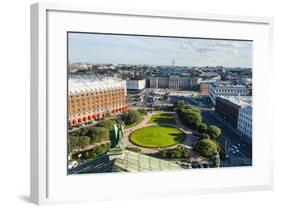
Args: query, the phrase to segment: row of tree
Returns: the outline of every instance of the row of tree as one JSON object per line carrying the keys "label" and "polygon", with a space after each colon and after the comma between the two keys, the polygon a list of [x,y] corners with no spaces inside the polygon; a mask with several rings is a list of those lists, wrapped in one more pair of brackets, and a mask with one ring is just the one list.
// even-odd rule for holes
{"label": "row of tree", "polygon": [[73,154],[72,157],[74,159],[86,160],[93,159],[99,156],[100,155],[102,155],[109,151],[110,144],[102,144],[100,145],[99,145],[89,150],[84,151]]}
{"label": "row of tree", "polygon": [[181,100],[180,100],[176,102],[177,111],[180,118],[184,125],[188,126],[195,130],[196,130],[201,133],[201,139],[218,139],[218,138],[221,134],[221,129],[218,127],[214,125],[208,125],[204,123],[201,115],[201,111],[197,108],[191,105],[187,105]]}
{"label": "row of tree", "polygon": [[158,153],[159,157],[163,158],[172,159],[187,158],[190,152],[189,149],[184,146],[180,145],[176,146],[178,147],[173,148],[161,149]]}
{"label": "row of tree", "polygon": [[78,130],[70,133],[68,137],[70,147],[71,151],[79,149],[83,149],[88,146],[94,144],[99,143],[97,142],[110,141],[113,137],[113,130],[115,122],[116,121],[110,120],[103,120],[98,123],[95,127],[87,127],[81,128]]}
{"label": "row of tree", "polygon": [[175,106],[177,109],[178,114],[183,124],[192,128],[200,133],[200,139],[198,142],[193,145],[193,149],[200,155],[209,158],[207,159],[212,159],[213,155],[214,155],[218,152],[222,156],[224,151],[221,147],[217,140],[221,134],[221,129],[218,127],[214,125],[208,125],[204,123],[202,118],[201,111],[197,108],[193,106],[184,104],[184,101],[181,100],[176,102]]}

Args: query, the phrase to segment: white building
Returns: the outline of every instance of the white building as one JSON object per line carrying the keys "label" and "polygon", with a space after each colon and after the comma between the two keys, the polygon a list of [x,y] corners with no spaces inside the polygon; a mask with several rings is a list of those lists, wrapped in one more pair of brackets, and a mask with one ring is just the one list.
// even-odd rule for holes
{"label": "white building", "polygon": [[249,106],[244,107],[239,110],[238,125],[237,127],[238,129],[241,133],[249,138],[252,138],[252,106],[248,105]]}
{"label": "white building", "polygon": [[170,76],[151,77],[150,78],[150,88],[160,88],[179,89],[184,89],[191,90],[196,87],[198,87],[199,83],[202,79],[202,78],[187,76],[170,75]]}
{"label": "white building", "polygon": [[212,83],[210,86],[210,98],[213,104],[215,105],[216,99],[216,97],[221,96],[225,97],[236,96],[248,96],[250,92],[250,90],[247,86],[241,85],[228,85]]}
{"label": "white building", "polygon": [[129,79],[131,80],[126,80],[126,86],[128,91],[133,91],[138,92],[144,90],[146,86],[146,80],[144,79]]}

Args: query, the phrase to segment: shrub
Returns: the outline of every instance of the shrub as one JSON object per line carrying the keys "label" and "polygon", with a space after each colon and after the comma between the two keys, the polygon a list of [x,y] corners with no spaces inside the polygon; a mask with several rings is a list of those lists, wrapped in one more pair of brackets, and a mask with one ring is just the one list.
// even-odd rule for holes
{"label": "shrub", "polygon": [[141,149],[137,147],[126,147],[127,150],[134,152],[140,153],[141,151]]}

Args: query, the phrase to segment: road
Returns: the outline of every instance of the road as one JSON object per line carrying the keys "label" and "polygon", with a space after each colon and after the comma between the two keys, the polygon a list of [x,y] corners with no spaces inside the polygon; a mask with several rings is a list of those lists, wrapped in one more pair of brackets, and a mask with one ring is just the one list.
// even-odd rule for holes
{"label": "road", "polygon": [[[226,125],[219,119],[214,115],[214,111],[213,110],[201,109],[201,112],[204,122],[211,125],[215,125],[222,129],[222,135],[220,136],[220,140],[219,140],[222,145],[225,145],[225,141],[226,143],[226,150],[230,155],[228,156],[234,157],[238,157],[243,158],[248,160],[252,158],[252,146],[246,142],[244,138],[239,135],[234,131]],[[238,146],[239,152],[234,154],[227,150],[233,145]]]}

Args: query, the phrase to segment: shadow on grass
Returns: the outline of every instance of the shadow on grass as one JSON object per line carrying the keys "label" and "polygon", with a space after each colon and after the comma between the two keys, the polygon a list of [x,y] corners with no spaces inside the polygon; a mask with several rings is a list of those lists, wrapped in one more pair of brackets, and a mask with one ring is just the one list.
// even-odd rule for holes
{"label": "shadow on grass", "polygon": [[161,114],[157,114],[153,116],[152,117],[149,122],[149,123],[162,124],[176,124],[175,118],[172,114],[168,113],[159,113]]}
{"label": "shadow on grass", "polygon": [[185,134],[183,133],[170,133],[169,135],[173,136],[175,141],[179,143],[183,141],[185,138]]}

